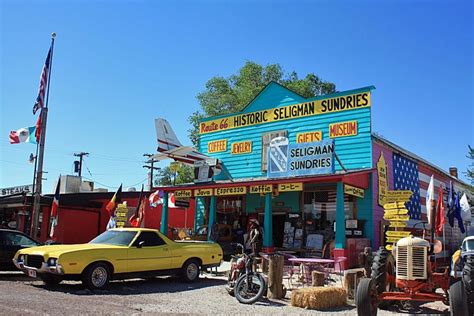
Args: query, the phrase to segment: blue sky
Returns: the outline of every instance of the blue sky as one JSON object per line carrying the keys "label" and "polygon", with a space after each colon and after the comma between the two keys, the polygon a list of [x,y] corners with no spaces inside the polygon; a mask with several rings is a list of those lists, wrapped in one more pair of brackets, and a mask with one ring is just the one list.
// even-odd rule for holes
{"label": "blue sky", "polygon": [[33,166],[26,161],[36,146],[29,144],[9,145],[8,132],[37,122],[31,111],[37,92],[40,74],[53,31],[57,33],[52,72],[46,146],[44,192],[51,192],[58,175],[72,173],[74,152],[85,151],[91,153],[85,160],[84,175],[96,181],[96,187],[139,186],[146,178],[142,154],[156,151],[154,117],[166,117],[183,143],[187,144],[188,116],[200,108],[195,96],[204,89],[206,81],[214,75],[228,76],[234,73],[249,59],[261,64],[280,63],[286,72],[295,70],[302,77],[311,71],[336,85],[339,91],[374,85],[372,116],[374,131],[446,170],[454,165],[464,172],[470,162],[466,157],[468,144],[473,145],[473,7],[471,1],[385,1],[383,5],[375,1],[203,1],[2,1],[1,5],[0,150],[0,188],[32,183]]}

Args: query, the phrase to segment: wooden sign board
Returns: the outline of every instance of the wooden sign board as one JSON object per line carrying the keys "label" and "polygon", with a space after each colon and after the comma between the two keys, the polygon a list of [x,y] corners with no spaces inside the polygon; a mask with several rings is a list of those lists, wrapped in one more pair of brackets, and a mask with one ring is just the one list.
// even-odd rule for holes
{"label": "wooden sign board", "polygon": [[391,215],[404,215],[408,214],[408,210],[405,208],[401,209],[397,209],[385,210],[384,214]]}
{"label": "wooden sign board", "polygon": [[281,192],[301,191],[303,190],[303,183],[284,183],[282,184],[278,184],[278,191]]}
{"label": "wooden sign board", "polygon": [[273,185],[257,185],[253,186],[250,186],[249,193],[254,194],[265,193],[272,193],[273,189]]}
{"label": "wooden sign board", "polygon": [[412,233],[409,231],[392,231],[390,230],[386,232],[386,236],[391,237],[397,237],[401,238],[409,236]]}
{"label": "wooden sign board", "polygon": [[215,195],[218,196],[223,196],[238,195],[242,195],[247,193],[247,188],[244,186],[239,186],[235,187],[230,187],[216,188],[215,191]]}
{"label": "wooden sign board", "polygon": [[213,194],[213,190],[212,188],[208,188],[206,189],[195,189],[194,192],[194,196],[199,197],[212,196]]}
{"label": "wooden sign board", "polygon": [[389,226],[390,227],[398,228],[402,228],[407,227],[407,223],[404,221],[390,221]]}
{"label": "wooden sign board", "polygon": [[383,205],[384,209],[386,210],[390,209],[394,209],[405,208],[405,202],[393,202],[391,203],[387,203]]}
{"label": "wooden sign board", "polygon": [[391,221],[407,221],[409,220],[409,216],[407,215],[393,215],[385,214],[383,218],[386,220]]}
{"label": "wooden sign board", "polygon": [[192,197],[192,190],[177,190],[179,191],[175,191],[174,194],[175,198],[188,198]]}
{"label": "wooden sign board", "polygon": [[344,184],[344,193],[350,195],[355,196],[360,198],[364,198],[364,189],[353,186],[346,184]]}

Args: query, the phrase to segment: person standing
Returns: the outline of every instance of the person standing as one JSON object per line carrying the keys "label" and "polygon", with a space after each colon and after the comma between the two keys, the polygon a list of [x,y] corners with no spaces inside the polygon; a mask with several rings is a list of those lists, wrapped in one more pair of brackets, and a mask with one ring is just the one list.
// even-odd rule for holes
{"label": "person standing", "polygon": [[258,256],[261,250],[262,246],[263,237],[263,233],[262,229],[259,224],[258,220],[254,219],[250,220],[250,225],[249,242],[251,246],[253,256]]}

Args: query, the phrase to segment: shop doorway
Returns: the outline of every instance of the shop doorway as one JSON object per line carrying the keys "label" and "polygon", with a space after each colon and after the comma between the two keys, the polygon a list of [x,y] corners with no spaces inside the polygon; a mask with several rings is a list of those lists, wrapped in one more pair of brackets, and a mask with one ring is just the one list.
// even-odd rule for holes
{"label": "shop doorway", "polygon": [[282,247],[283,243],[284,231],[284,226],[286,215],[284,214],[276,214],[278,215],[273,215],[273,235],[274,247]]}

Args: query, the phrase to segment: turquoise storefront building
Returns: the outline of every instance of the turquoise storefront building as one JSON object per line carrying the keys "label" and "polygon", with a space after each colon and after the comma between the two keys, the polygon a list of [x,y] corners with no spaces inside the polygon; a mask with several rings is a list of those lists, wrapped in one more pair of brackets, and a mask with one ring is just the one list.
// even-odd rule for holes
{"label": "turquoise storefront building", "polygon": [[[385,190],[410,190],[414,192],[410,216],[412,221],[422,220],[423,201],[420,197],[423,193],[423,184],[419,178],[418,190],[414,187],[395,186],[397,170],[393,170],[401,158],[417,164],[426,173],[436,174],[441,184],[453,180],[460,191],[467,186],[453,176],[372,133],[371,120],[371,94],[375,87],[371,86],[307,99],[272,81],[239,113],[207,118],[200,121],[200,138],[198,151],[219,161],[222,170],[212,181],[162,188],[167,196],[171,192],[178,196],[191,197],[196,207],[195,230],[216,224],[227,226],[233,241],[240,241],[240,234],[245,232],[249,219],[256,218],[263,224],[264,235],[263,246],[270,251],[274,249],[288,249],[300,252],[321,250],[326,245],[330,246],[332,255],[348,257],[349,266],[357,265],[357,255],[366,245],[377,249],[383,242],[383,209],[379,204],[379,199]],[[380,156],[388,161],[383,172],[385,187],[380,183]],[[167,226],[166,197],[161,225],[164,230]]]}

